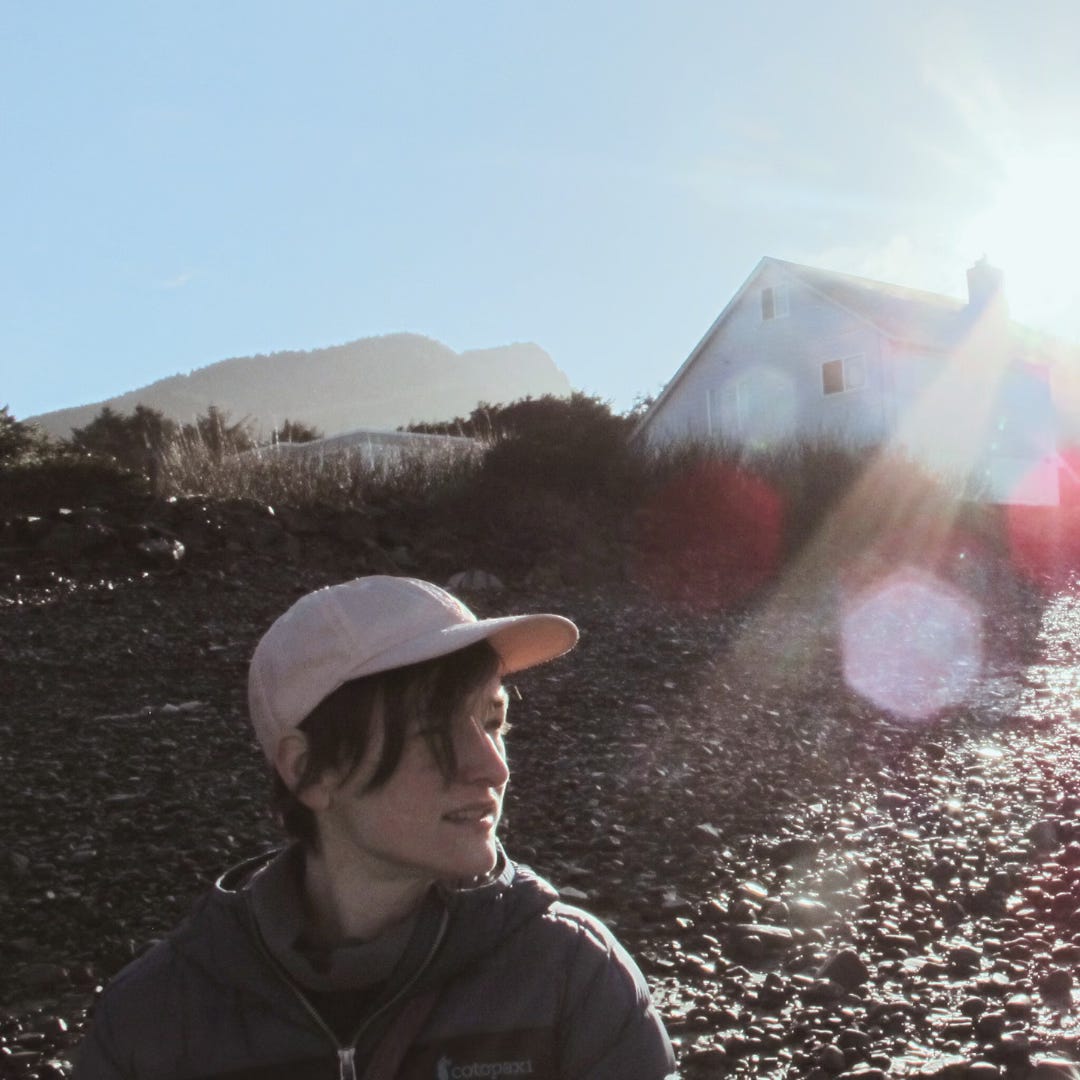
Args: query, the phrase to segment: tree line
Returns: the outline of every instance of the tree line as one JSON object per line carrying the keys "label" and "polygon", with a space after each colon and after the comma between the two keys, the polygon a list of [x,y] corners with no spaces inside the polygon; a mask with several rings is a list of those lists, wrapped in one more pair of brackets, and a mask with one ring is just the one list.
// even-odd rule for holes
{"label": "tree line", "polygon": [[[172,449],[197,446],[216,461],[254,448],[258,443],[248,419],[234,420],[227,411],[212,406],[189,422],[179,423],[165,416],[162,411],[138,403],[130,415],[120,412],[107,405],[85,426],[74,428],[67,439],[51,439],[30,422],[17,420],[6,405],[0,408],[0,465],[67,456],[89,457],[115,466],[121,470],[145,474],[152,473],[157,462]],[[319,430],[301,422],[287,419],[270,434],[269,444],[310,442],[323,437]]]}

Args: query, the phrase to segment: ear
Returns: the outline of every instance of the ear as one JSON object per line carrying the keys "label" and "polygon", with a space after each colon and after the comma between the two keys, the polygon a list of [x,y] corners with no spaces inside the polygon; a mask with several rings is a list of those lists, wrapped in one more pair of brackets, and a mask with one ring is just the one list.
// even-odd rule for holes
{"label": "ear", "polygon": [[285,785],[294,793],[299,801],[313,811],[325,810],[329,805],[332,788],[329,778],[325,775],[314,783],[297,790],[307,763],[308,747],[306,738],[301,731],[293,731],[282,738],[277,745],[274,764]]}

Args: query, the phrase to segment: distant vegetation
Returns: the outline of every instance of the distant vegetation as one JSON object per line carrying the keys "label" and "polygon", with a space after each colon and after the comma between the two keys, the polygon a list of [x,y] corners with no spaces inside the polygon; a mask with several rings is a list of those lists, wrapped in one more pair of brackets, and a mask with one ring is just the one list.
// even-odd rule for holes
{"label": "distant vegetation", "polygon": [[34,426],[16,419],[10,412],[8,406],[4,405],[0,410],[0,466],[22,462],[39,449],[44,447],[46,440]]}
{"label": "distant vegetation", "polygon": [[[258,450],[249,423],[215,407],[183,426],[142,405],[125,415],[107,407],[66,440],[54,441],[0,409],[0,502],[18,509],[25,498],[61,505],[107,499],[113,492],[253,500],[274,506],[396,509],[422,527],[483,554],[489,568],[508,574],[526,573],[555,557],[574,580],[598,573],[642,581],[668,597],[731,603],[798,563],[805,578],[840,580],[901,563],[919,566],[951,578],[1020,550],[1029,575],[1046,580],[1080,571],[1080,487],[1066,490],[1063,508],[1001,508],[969,499],[960,482],[937,476],[900,452],[816,440],[753,451],[717,443],[686,443],[657,453],[629,442],[637,413],[618,414],[597,397],[576,393],[566,397],[525,398],[505,405],[480,404],[468,416],[409,428],[420,433],[462,435],[481,442],[483,452],[403,451],[375,463],[358,454],[284,454]],[[269,443],[317,439],[318,430],[284,420]]]}
{"label": "distant vegetation", "polygon": [[[439,342],[416,334],[399,333],[359,340],[327,348],[231,358],[133,390],[103,402],[54,411],[35,418],[41,429],[55,438],[68,438],[73,429],[87,427],[106,404],[116,413],[131,414],[141,405],[180,423],[215,406],[221,411],[244,416],[254,436],[267,441],[284,416],[291,416],[332,435],[362,427],[393,427],[415,420],[444,417],[470,408],[479,400],[511,401],[527,394],[570,394],[570,383],[548,354],[536,345],[518,344],[459,353]],[[303,387],[303,412],[297,414],[297,387]]]}

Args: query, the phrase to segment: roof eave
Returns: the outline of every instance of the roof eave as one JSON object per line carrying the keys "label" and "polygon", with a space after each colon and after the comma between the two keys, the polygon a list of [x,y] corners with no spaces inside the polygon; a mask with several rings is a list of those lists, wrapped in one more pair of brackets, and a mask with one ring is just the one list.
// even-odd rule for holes
{"label": "roof eave", "polygon": [[775,264],[779,261],[765,255],[759,261],[749,275],[705,333],[680,367],[668,382],[638,422],[630,436],[630,442],[636,442],[647,428],[658,411],[724,323],[755,280],[767,265]]}

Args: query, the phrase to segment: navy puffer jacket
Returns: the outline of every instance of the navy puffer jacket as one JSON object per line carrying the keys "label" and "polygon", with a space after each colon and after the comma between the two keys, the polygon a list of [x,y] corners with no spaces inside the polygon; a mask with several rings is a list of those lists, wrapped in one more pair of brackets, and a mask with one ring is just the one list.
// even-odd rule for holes
{"label": "navy puffer jacket", "polygon": [[77,1063],[75,1080],[287,1080],[363,1076],[379,1043],[410,1001],[427,994],[433,1003],[395,1073],[399,1080],[495,1080],[520,1075],[536,1080],[658,1080],[674,1072],[672,1049],[637,966],[604,926],[586,912],[559,902],[554,889],[527,869],[507,861],[496,879],[480,888],[445,892],[441,925],[419,955],[407,957],[357,1022],[357,1034],[351,1044],[341,1044],[263,946],[243,886],[271,855],[239,866],[220,880],[175,932],[115,977],[100,1000]]}

